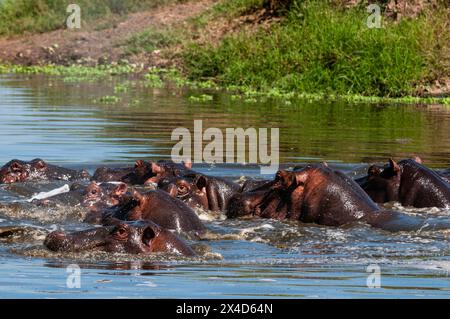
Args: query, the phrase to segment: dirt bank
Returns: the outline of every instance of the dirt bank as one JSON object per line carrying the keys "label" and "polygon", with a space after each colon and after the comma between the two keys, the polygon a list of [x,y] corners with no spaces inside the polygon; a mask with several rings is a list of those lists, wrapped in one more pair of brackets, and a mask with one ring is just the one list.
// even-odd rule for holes
{"label": "dirt bank", "polygon": [[[99,22],[78,30],[63,29],[41,34],[24,35],[14,38],[0,38],[0,58],[2,62],[26,65],[42,65],[52,63],[66,65],[75,63],[87,65],[94,65],[98,63],[107,63],[119,60],[126,57],[130,62],[148,65],[157,64],[158,54],[151,54],[132,56],[125,56],[125,41],[133,34],[144,30],[150,27],[161,27],[181,22],[209,8],[216,1],[210,0],[199,0],[165,6],[142,12],[130,14],[119,22],[107,21]],[[103,24],[104,28],[99,30],[99,25]]]}

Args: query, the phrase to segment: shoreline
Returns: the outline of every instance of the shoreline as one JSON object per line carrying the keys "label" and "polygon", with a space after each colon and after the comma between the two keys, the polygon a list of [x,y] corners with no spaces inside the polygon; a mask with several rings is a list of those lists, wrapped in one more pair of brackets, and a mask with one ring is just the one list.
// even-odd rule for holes
{"label": "shoreline", "polygon": [[[408,105],[414,104],[419,105],[437,105],[450,106],[450,94],[441,97],[431,96],[412,96],[394,97],[370,96],[354,94],[342,95],[331,93],[314,93],[290,91],[282,91],[277,89],[265,90],[256,90],[252,88],[241,86],[221,86],[211,80],[199,81],[190,80],[175,69],[146,68],[142,65],[133,64],[125,61],[121,63],[115,63],[93,66],[88,66],[76,64],[68,66],[58,65],[28,66],[8,64],[0,64],[0,74],[36,74],[62,77],[64,81],[78,83],[99,81],[108,77],[127,77],[115,87],[115,93],[126,93],[130,83],[139,84],[151,88],[159,88],[169,86],[198,90],[200,94],[191,95],[188,99],[193,102],[211,101],[212,97],[207,90],[221,91],[229,94],[232,100],[240,100],[247,103],[256,103],[261,99],[273,98],[283,100],[287,106],[292,104],[292,100],[325,101],[356,103],[372,103]],[[105,97],[103,101],[93,101],[108,104],[115,104],[121,100],[114,95]]]}

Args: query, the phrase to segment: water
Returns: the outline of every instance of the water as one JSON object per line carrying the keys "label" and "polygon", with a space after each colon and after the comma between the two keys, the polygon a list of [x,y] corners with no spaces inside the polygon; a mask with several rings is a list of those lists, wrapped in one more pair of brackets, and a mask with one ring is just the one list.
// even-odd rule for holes
{"label": "water", "polygon": [[[0,297],[116,298],[199,297],[213,298],[256,297],[346,298],[363,297],[450,298],[450,240],[448,231],[392,234],[363,225],[339,228],[264,220],[246,221],[213,219],[206,223],[210,230],[223,235],[234,235],[228,239],[205,241],[200,244],[209,246],[211,253],[195,260],[171,259],[125,255],[93,254],[56,255],[45,250],[42,245],[45,233],[56,228],[74,230],[87,228],[80,221],[81,211],[68,207],[49,211],[41,209],[19,210],[0,209],[0,227],[13,226],[27,227],[25,231],[12,240],[0,239]],[[286,168],[295,163],[325,161],[353,176],[363,174],[369,162],[384,162],[388,157],[401,158],[419,154],[428,166],[435,168],[450,167],[450,107],[439,106],[358,105],[294,101],[291,106],[275,99],[247,103],[218,92],[210,92],[215,98],[209,102],[190,102],[187,97],[200,93],[186,90],[133,87],[121,95],[122,101],[112,107],[92,102],[103,95],[113,95],[114,82],[74,84],[55,77],[6,75],[0,78],[0,164],[16,158],[29,160],[38,157],[70,167],[93,169],[101,164],[118,165],[140,159],[155,159],[168,158],[174,142],[170,140],[171,132],[176,127],[193,128],[193,120],[203,119],[203,127],[256,127],[280,127],[280,158]],[[218,165],[213,167],[199,164],[194,167],[203,172],[238,179],[242,176],[260,177],[258,167],[251,165]],[[0,185],[0,202],[5,203],[24,198],[35,192],[60,187],[61,183],[19,185],[13,190],[8,186]],[[77,263],[81,268],[81,289],[69,289],[66,285],[67,275],[66,266]],[[367,265],[377,264],[381,270],[381,288],[367,288]],[[446,215],[450,211],[430,209],[429,214]],[[410,214],[418,211],[396,207]]]}

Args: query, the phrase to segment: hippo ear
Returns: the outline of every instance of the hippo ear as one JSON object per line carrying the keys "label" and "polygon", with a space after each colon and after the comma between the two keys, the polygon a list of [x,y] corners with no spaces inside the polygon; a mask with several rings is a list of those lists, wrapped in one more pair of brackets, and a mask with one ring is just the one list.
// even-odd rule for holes
{"label": "hippo ear", "polygon": [[164,169],[160,166],[157,164],[152,162],[151,166],[152,168],[152,172],[155,174],[160,174],[164,172]]}
{"label": "hippo ear", "polygon": [[417,163],[419,164],[423,164],[423,163],[422,159],[418,156],[415,156],[411,159],[413,160]]}
{"label": "hippo ear", "polygon": [[306,183],[308,176],[308,175],[307,171],[300,171],[295,173],[295,178],[297,185],[304,185]]}
{"label": "hippo ear", "polygon": [[189,169],[193,169],[192,168],[193,165],[191,160],[189,159],[187,159],[187,160],[183,162],[183,163],[185,167],[185,168]]}
{"label": "hippo ear", "polygon": [[322,164],[323,166],[328,167],[329,167],[327,162],[325,161],[323,161]]}
{"label": "hippo ear", "polygon": [[135,168],[142,167],[145,165],[144,161],[140,160],[136,160],[135,163]]}
{"label": "hippo ear", "polygon": [[14,171],[21,171],[23,167],[23,165],[18,162],[13,162],[10,166],[11,170]]}
{"label": "hippo ear", "polygon": [[41,159],[34,159],[32,162],[34,166],[38,169],[43,169],[47,167],[47,164]]}
{"label": "hippo ear", "polygon": [[283,179],[284,173],[284,171],[282,170],[278,170],[275,175],[275,180],[279,180],[278,181]]}
{"label": "hippo ear", "polygon": [[400,170],[400,168],[398,164],[391,158],[390,157],[389,162],[390,168],[395,172],[399,172]]}

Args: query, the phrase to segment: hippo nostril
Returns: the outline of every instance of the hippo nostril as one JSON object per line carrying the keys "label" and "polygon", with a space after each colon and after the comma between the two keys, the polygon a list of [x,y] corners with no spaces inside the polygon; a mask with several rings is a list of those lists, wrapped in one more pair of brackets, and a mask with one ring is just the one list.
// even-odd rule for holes
{"label": "hippo nostril", "polygon": [[62,249],[66,238],[66,234],[60,231],[55,231],[49,234],[48,234],[44,242],[44,245],[49,249],[53,251],[58,251]]}
{"label": "hippo nostril", "polygon": [[147,227],[144,231],[142,237],[142,241],[146,246],[150,246],[151,242],[155,237],[156,235],[154,231],[151,227]]}

